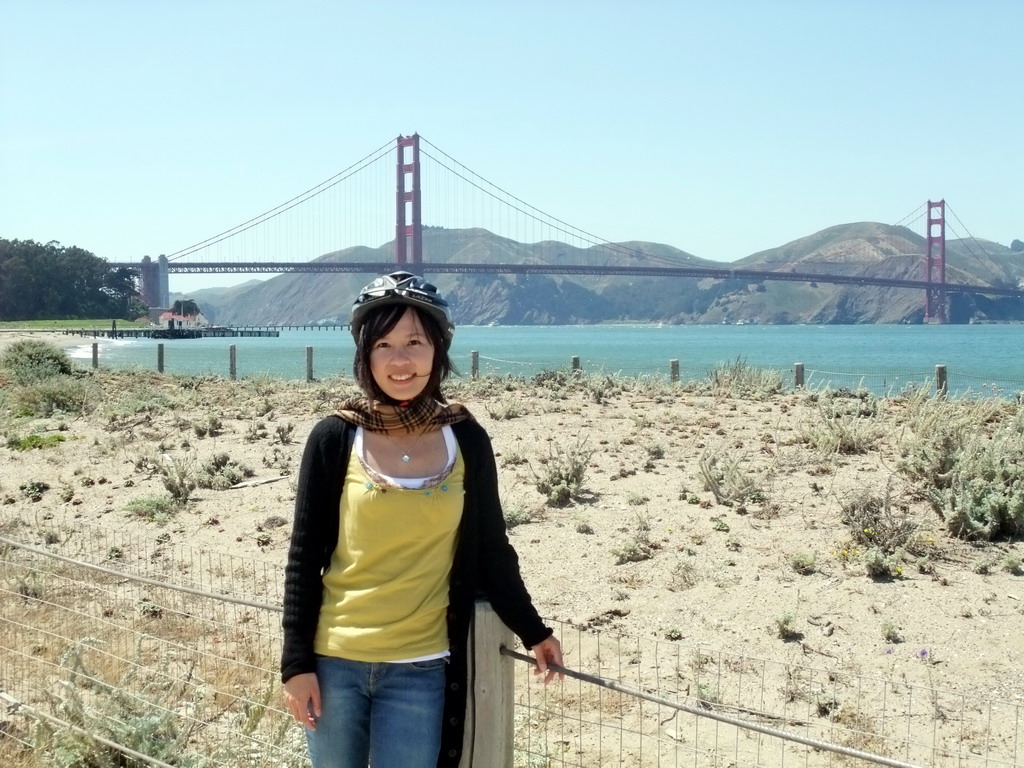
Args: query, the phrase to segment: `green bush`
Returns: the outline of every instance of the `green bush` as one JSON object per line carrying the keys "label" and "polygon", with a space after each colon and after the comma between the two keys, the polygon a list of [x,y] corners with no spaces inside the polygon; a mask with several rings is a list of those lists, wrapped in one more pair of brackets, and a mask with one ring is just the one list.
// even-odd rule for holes
{"label": "green bush", "polygon": [[31,434],[25,437],[12,436],[7,439],[7,447],[13,450],[24,451],[35,449],[42,449],[56,446],[65,441],[66,437],[60,434],[47,435],[35,434]]}
{"label": "green bush", "polygon": [[729,506],[743,501],[761,490],[755,479],[742,471],[743,458],[731,452],[723,456],[714,455],[709,451],[705,451],[701,456],[698,463],[705,490],[710,491],[718,504]]}
{"label": "green bush", "polygon": [[33,737],[41,765],[63,768],[110,768],[141,763],[91,736],[97,736],[178,768],[199,768],[208,763],[193,743],[198,722],[180,716],[179,709],[194,702],[198,696],[189,688],[188,681],[171,681],[165,669],[132,671],[115,685],[110,685],[86,664],[86,653],[97,640],[85,639],[78,647],[68,650],[59,661],[63,679],[53,694],[48,694],[62,717],[77,728],[58,728],[46,720],[38,720]]}
{"label": "green bush", "polygon": [[913,549],[921,526],[918,522],[910,516],[908,508],[904,506],[893,506],[888,488],[884,496],[874,495],[864,490],[843,503],[841,509],[841,521],[849,528],[853,541],[867,548],[877,549],[884,554],[890,554],[905,548]]}
{"label": "green bush", "polygon": [[164,461],[160,466],[164,487],[175,501],[181,506],[185,506],[197,486],[194,468],[195,461],[193,456],[183,456],[181,457],[171,457],[169,461]]}
{"label": "green bush", "polygon": [[201,488],[209,488],[215,490],[225,490],[254,475],[254,470],[246,465],[231,459],[227,453],[220,452],[214,455],[203,464],[195,479],[196,485]]}
{"label": "green bush", "polygon": [[57,412],[68,413],[86,413],[91,411],[102,395],[94,382],[88,379],[62,375],[55,375],[48,378],[39,379],[16,387],[10,396],[10,405],[21,414],[48,417]]}
{"label": "green bush", "polygon": [[970,540],[1021,539],[1024,535],[1024,435],[1016,422],[989,437],[974,435],[956,455],[945,486],[932,490],[929,496],[934,507],[943,518],[949,531],[955,536]]}
{"label": "green bush", "polygon": [[827,390],[809,395],[809,400],[817,405],[820,419],[802,426],[800,430],[801,439],[824,454],[860,454],[874,449],[883,434],[883,417],[882,401],[866,390],[841,390]]}
{"label": "green bush", "polygon": [[541,461],[543,468],[541,473],[535,473],[537,490],[547,498],[549,504],[555,506],[564,506],[583,493],[587,467],[594,451],[585,447],[585,441],[578,441],[575,445],[568,447],[554,445],[549,450],[549,456]]}
{"label": "green bush", "polygon": [[948,488],[960,454],[980,429],[998,420],[1004,405],[991,399],[954,401],[930,397],[926,391],[909,398],[907,405],[907,424],[911,432],[901,443],[902,457],[898,465],[899,471],[929,489]]}
{"label": "green bush", "polygon": [[750,365],[742,358],[738,358],[730,363],[720,363],[709,372],[706,384],[713,394],[731,397],[749,397],[762,399],[783,391],[784,383],[781,373],[775,370],[757,368]]}
{"label": "green bush", "polygon": [[873,547],[863,554],[866,574],[873,579],[884,580],[902,576],[902,560],[898,554],[888,554],[880,549]]}
{"label": "green bush", "polygon": [[52,344],[37,340],[25,340],[12,343],[0,356],[0,369],[7,371],[15,382],[22,385],[33,383],[57,376],[69,376],[75,371],[74,366],[64,350]]}
{"label": "green bush", "polygon": [[130,500],[125,507],[125,511],[130,515],[143,518],[148,521],[162,523],[167,522],[178,509],[178,504],[171,496],[164,494],[155,494],[140,497]]}

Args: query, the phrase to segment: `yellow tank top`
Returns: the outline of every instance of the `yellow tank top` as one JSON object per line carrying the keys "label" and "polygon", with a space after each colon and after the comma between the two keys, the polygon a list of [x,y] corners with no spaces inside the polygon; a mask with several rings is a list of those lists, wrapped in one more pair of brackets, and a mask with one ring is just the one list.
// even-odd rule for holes
{"label": "yellow tank top", "polygon": [[315,653],[366,662],[382,662],[416,658],[442,653],[448,650],[446,620],[449,592],[449,581],[464,498],[464,463],[458,447],[451,472],[435,486],[415,490],[392,487],[372,478],[353,449],[347,468],[340,507],[340,537],[323,580],[324,592],[314,646]]}

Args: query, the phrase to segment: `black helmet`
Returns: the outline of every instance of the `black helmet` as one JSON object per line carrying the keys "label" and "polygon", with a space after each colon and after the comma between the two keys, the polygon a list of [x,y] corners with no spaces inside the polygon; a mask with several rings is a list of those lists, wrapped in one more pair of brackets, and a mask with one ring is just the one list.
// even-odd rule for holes
{"label": "black helmet", "polygon": [[432,316],[437,322],[442,332],[446,351],[450,347],[453,336],[454,326],[449,305],[439,293],[434,285],[426,281],[421,277],[405,271],[398,271],[386,276],[379,277],[363,288],[353,304],[350,319],[350,328],[354,338],[358,341],[360,329],[365,319],[366,314],[371,308],[395,304],[402,304],[419,308]]}

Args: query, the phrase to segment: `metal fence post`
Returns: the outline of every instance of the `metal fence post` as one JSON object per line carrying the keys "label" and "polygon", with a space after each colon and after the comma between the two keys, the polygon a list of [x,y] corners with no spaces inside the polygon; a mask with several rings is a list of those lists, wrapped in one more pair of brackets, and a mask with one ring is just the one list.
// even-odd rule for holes
{"label": "metal fence post", "polygon": [[465,723],[465,731],[460,768],[513,768],[514,711],[514,660],[501,654],[498,649],[503,645],[512,647],[514,640],[512,633],[502,622],[488,602],[477,601],[467,647],[467,657],[473,689],[469,694]]}

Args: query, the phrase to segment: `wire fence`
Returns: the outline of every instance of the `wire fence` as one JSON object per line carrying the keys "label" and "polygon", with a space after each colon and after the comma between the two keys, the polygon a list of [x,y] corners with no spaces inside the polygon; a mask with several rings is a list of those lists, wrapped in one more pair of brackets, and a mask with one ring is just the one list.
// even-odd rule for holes
{"label": "wire fence", "polygon": [[[566,359],[522,361],[489,356],[473,351],[467,358],[453,360],[467,378],[487,377],[529,379],[555,371],[575,371],[581,374],[633,378],[650,378],[687,384],[708,381],[719,369],[731,367],[737,362],[694,363],[676,360],[652,361],[639,365],[622,366],[570,356]],[[178,362],[187,368],[176,368],[165,360],[163,345],[157,344],[152,364],[158,372],[186,374],[200,371],[233,379],[247,376],[270,375],[296,380],[304,378],[308,381],[345,375],[345,369],[332,349],[318,357],[314,347],[283,351],[275,357],[275,370],[252,369],[233,344],[225,350],[204,349],[191,351]],[[778,372],[783,389],[865,389],[879,396],[893,396],[925,388],[936,389],[936,369],[902,368],[890,365],[880,370],[846,370],[825,364],[778,360],[779,363],[747,367]],[[946,392],[950,397],[1018,399],[1024,394],[1024,377],[959,369],[946,369]],[[102,345],[92,344],[91,366],[97,368],[104,362],[101,357]],[[805,367],[802,376],[796,371],[798,365]]]}
{"label": "wire fence", "polygon": [[[283,570],[279,564],[145,541],[110,531],[45,521],[28,524],[10,514],[0,518],[0,690],[8,711],[0,717],[0,763],[5,766],[72,765],[120,764],[111,755],[138,753],[151,765],[257,767],[307,765],[304,736],[279,705],[280,598]],[[798,663],[728,654],[702,647],[598,631],[557,623],[569,668],[566,681],[543,687],[534,682],[528,657],[508,649],[500,651],[515,658],[513,763],[518,768],[629,766],[1001,766],[1024,765],[1022,705],[929,686],[925,663],[921,679],[876,680],[839,667],[824,669]],[[479,754],[477,766],[508,764]]]}

